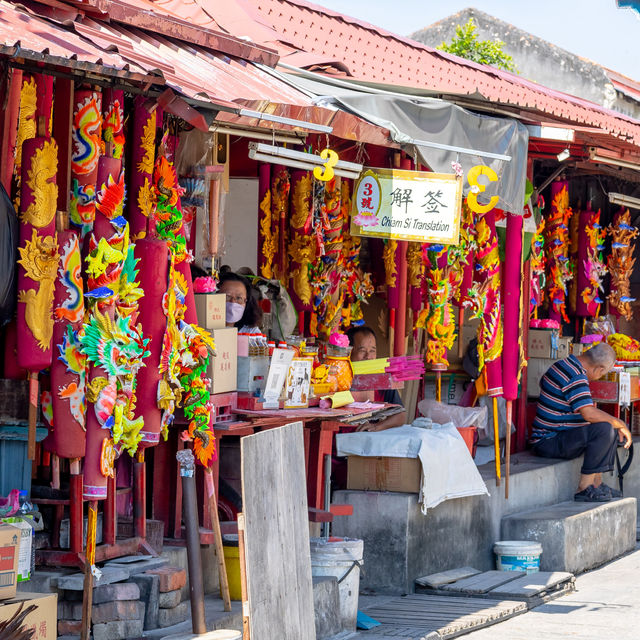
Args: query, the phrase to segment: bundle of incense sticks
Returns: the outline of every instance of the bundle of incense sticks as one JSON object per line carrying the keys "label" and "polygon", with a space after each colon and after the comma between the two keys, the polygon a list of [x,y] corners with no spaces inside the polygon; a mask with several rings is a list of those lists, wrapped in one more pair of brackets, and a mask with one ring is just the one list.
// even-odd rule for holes
{"label": "bundle of incense sticks", "polygon": [[385,369],[385,373],[392,375],[397,380],[416,380],[421,378],[425,372],[424,358],[420,356],[400,356],[398,357],[392,357],[388,359],[388,364]]}

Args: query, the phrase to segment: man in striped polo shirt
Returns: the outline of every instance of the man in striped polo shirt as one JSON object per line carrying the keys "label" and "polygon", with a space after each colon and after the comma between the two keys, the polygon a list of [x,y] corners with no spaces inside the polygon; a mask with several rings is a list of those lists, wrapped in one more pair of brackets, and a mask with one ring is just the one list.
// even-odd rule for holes
{"label": "man in striped polo shirt", "polygon": [[631,433],[624,422],[595,407],[591,397],[589,381],[599,379],[610,371],[615,363],[616,358],[614,350],[604,342],[593,347],[580,356],[572,355],[553,364],[541,379],[540,394],[530,442],[534,453],[543,457],[573,459],[585,453],[577,492],[574,497],[575,501],[594,502],[605,502],[617,497],[621,497],[621,493],[602,482],[602,473],[613,471],[618,437],[625,442],[624,447],[628,449],[632,442]]}

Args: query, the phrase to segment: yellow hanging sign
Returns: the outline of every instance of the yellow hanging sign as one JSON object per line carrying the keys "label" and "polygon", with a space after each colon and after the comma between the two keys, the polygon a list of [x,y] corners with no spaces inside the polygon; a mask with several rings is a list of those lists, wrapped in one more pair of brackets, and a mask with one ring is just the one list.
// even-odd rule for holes
{"label": "yellow hanging sign", "polygon": [[493,196],[490,200],[488,204],[484,205],[478,203],[477,198],[478,194],[483,193],[486,189],[486,184],[478,181],[479,177],[483,175],[487,177],[489,183],[498,181],[498,175],[493,169],[485,165],[476,165],[470,169],[467,175],[467,180],[471,189],[467,197],[467,203],[470,209],[476,213],[484,214],[496,207],[499,201],[499,196]]}
{"label": "yellow hanging sign", "polygon": [[313,176],[318,180],[328,182],[335,176],[333,167],[339,162],[339,157],[336,152],[329,148],[326,148],[319,153],[320,157],[327,161],[321,166],[313,168]]}

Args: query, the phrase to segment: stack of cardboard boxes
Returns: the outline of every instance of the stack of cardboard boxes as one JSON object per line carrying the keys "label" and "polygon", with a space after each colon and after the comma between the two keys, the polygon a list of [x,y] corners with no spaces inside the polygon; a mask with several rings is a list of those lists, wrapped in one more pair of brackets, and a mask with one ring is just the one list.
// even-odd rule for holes
{"label": "stack of cardboard boxes", "polygon": [[35,630],[32,637],[35,640],[54,640],[57,636],[57,594],[39,594],[22,592],[17,595],[18,567],[22,530],[10,524],[0,523],[0,624],[10,619],[22,608],[34,605],[35,609],[28,614],[23,623],[23,628]]}

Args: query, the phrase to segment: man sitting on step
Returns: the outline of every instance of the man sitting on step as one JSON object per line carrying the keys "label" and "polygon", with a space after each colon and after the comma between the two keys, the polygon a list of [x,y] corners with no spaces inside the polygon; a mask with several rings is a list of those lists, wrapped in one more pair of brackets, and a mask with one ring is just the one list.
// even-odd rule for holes
{"label": "man sitting on step", "polygon": [[574,497],[575,501],[592,502],[605,502],[621,496],[621,492],[602,483],[602,473],[613,471],[618,438],[625,441],[624,448],[629,448],[632,441],[631,433],[624,422],[597,408],[592,401],[589,384],[589,380],[597,380],[609,372],[615,363],[616,358],[614,350],[605,343],[599,343],[580,356],[572,355],[553,364],[543,376],[540,383],[540,392],[531,440],[533,453],[539,456],[553,458],[573,459],[585,453],[577,492]]}

